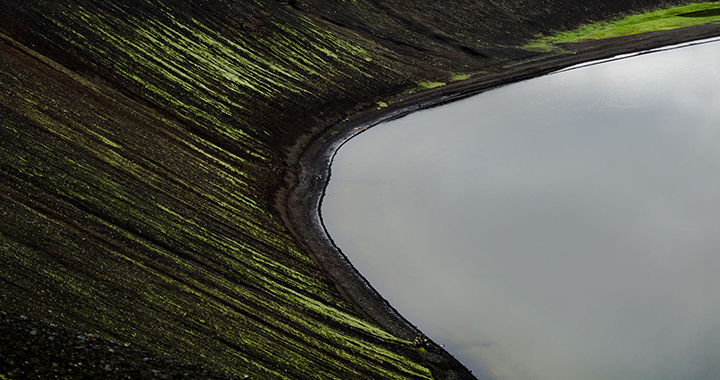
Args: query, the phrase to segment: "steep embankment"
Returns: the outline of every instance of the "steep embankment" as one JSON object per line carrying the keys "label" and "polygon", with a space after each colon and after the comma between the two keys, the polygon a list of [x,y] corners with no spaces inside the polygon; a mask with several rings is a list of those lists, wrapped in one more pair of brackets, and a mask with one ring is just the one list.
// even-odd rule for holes
{"label": "steep embankment", "polygon": [[[290,233],[274,203],[286,170],[313,135],[356,112],[428,80],[446,80],[456,73],[500,70],[503,62],[533,57],[538,54],[509,47],[538,33],[651,5],[655,1],[611,2],[514,1],[505,3],[464,1],[413,1],[400,4],[378,0],[361,0],[332,3],[320,0],[292,1],[293,6],[277,1],[112,1],[72,0],[61,2],[31,1],[0,1],[0,258],[0,310],[99,335],[122,343],[234,374],[266,379],[428,378],[443,367],[431,364],[407,341],[378,328],[342,296]],[[0,360],[0,375],[7,377],[45,368],[37,356],[54,347],[34,340],[26,352],[15,348]]]}

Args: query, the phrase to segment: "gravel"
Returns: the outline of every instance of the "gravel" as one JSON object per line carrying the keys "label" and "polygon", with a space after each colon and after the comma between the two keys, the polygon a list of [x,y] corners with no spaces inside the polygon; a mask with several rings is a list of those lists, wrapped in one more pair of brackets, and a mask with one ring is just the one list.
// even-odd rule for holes
{"label": "gravel", "polygon": [[219,379],[251,379],[244,376],[239,377],[217,372],[210,371],[196,364],[185,363],[129,347],[94,333],[72,332],[48,322],[35,321],[23,315],[14,315],[0,311],[0,380],[21,379]]}

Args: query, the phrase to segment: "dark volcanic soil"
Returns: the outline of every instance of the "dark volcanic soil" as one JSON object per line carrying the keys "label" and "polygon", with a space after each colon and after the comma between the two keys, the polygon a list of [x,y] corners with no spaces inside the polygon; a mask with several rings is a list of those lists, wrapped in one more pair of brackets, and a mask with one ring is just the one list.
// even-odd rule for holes
{"label": "dark volcanic soil", "polygon": [[[476,1],[302,0],[128,0],[4,1],[0,2],[0,309],[9,314],[0,316],[0,378],[75,378],[188,376],[213,377],[207,370],[260,379],[436,379],[473,378],[459,363],[441,351],[425,353],[411,344],[418,331],[370,288],[326,238],[317,218],[317,202],[327,179],[328,160],[335,147],[358,131],[354,128],[537,75],[578,62],[719,34],[717,25],[565,46],[565,53],[539,53],[515,47],[535,35],[659,6],[656,0],[573,1],[555,0]],[[454,74],[474,74],[472,79],[418,93],[424,82],[450,82]],[[397,99],[396,94],[416,92]]]}
{"label": "dark volcanic soil", "polygon": [[0,373],[3,379],[211,379],[223,380],[250,379],[244,376],[240,377],[209,371],[196,364],[188,364],[161,357],[156,354],[126,346],[104,338],[99,335],[82,332],[72,332],[48,322],[40,322],[34,321],[23,315],[10,315],[0,311]]}

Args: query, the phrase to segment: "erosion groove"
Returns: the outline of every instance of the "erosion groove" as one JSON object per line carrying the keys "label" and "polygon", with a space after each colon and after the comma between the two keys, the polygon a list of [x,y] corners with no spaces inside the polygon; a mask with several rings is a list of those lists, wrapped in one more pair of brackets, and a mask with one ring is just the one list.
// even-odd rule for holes
{"label": "erosion groove", "polygon": [[[519,48],[537,35],[657,7],[655,0],[577,1],[491,1],[279,0],[130,0],[4,1],[0,1],[0,307],[0,378],[141,378],[168,377],[282,379],[463,379],[474,376],[444,351],[425,353],[412,346],[412,334],[419,333],[369,288],[358,292],[359,273],[337,271],[323,263],[333,252],[312,228],[300,220],[312,214],[312,205],[287,209],[291,190],[317,168],[300,167],[302,153],[321,148],[335,127],[339,138],[391,112],[401,113],[585,60],[719,33],[717,27],[707,25],[676,32],[567,46],[558,53]],[[311,185],[311,195],[322,191],[323,181]]]}

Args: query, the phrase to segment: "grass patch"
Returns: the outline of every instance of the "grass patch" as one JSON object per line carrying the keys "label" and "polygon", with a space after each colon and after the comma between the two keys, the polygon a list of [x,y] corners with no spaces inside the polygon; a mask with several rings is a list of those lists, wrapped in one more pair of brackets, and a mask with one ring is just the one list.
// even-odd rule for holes
{"label": "grass patch", "polygon": [[450,79],[451,82],[462,81],[469,79],[472,76],[468,74],[453,74]]}
{"label": "grass patch", "polygon": [[418,89],[422,90],[431,89],[444,86],[447,84],[443,82],[421,82],[419,83],[418,84]]}
{"label": "grass patch", "polygon": [[528,50],[541,51],[550,51],[554,49],[556,44],[563,43],[578,42],[611,38],[637,34],[655,31],[668,30],[704,24],[720,22],[720,2],[704,2],[656,10],[609,21],[584,25],[577,29],[539,38],[521,47]]}

